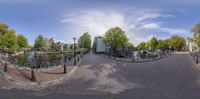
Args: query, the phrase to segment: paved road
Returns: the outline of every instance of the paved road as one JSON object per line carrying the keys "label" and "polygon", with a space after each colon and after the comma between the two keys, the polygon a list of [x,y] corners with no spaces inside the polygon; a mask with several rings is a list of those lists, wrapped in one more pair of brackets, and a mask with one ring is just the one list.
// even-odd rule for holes
{"label": "paved road", "polygon": [[57,98],[64,99],[68,98],[79,99],[199,99],[200,95],[200,80],[199,76],[200,74],[196,67],[193,63],[188,55],[174,55],[163,59],[150,62],[138,63],[117,62],[100,56],[90,54],[85,56],[81,63],[79,64],[79,68],[73,73],[71,77],[65,80],[62,84],[51,87],[38,92],[18,90],[17,89],[9,90],[0,90],[0,96],[3,99],[10,97],[10,99],[19,99],[23,97],[27,97],[29,99],[42,99],[46,98],[51,99]]}

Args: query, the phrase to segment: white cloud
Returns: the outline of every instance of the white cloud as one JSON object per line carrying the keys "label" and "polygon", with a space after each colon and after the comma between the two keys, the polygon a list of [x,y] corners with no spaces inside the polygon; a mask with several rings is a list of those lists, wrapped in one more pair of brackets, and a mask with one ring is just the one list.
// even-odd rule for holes
{"label": "white cloud", "polygon": [[[117,26],[121,28],[127,33],[127,37],[129,38],[132,43],[137,44],[143,41],[147,41],[153,34],[155,37],[155,34],[147,33],[145,33],[145,31],[149,31],[162,32],[168,33],[170,35],[185,33],[189,32],[188,31],[184,29],[175,29],[164,27],[162,22],[156,20],[156,19],[161,18],[173,18],[176,16],[164,14],[160,13],[162,12],[147,10],[149,11],[141,10],[134,10],[134,12],[122,12],[112,11],[92,10],[87,10],[89,11],[84,11],[75,13],[67,14],[64,17],[61,21],[62,22],[68,24],[74,25],[74,29],[80,33],[80,35],[84,32],[88,32],[90,33],[92,37],[101,35],[102,36],[109,28]],[[162,36],[157,36],[160,37]]]}
{"label": "white cloud", "polygon": [[184,14],[188,14],[188,12],[182,9],[177,9],[177,11]]}
{"label": "white cloud", "polygon": [[77,15],[74,15],[68,16],[64,19],[60,21],[63,22],[65,22],[73,24],[78,26],[79,29],[87,31],[91,33],[96,33],[94,34],[102,35],[110,28],[116,26],[122,27],[123,29],[124,25],[124,17],[121,15],[117,13],[111,12],[107,12],[109,13],[97,11],[93,10],[95,11],[90,11],[82,12]]}
{"label": "white cloud", "polygon": [[160,24],[156,23],[148,23],[150,24],[146,24],[141,27],[141,29],[152,30],[159,32],[163,32],[168,33],[172,35],[180,34],[189,33],[191,32],[185,29],[179,28],[174,29],[176,28],[170,28],[162,27]]}
{"label": "white cloud", "polygon": [[148,23],[150,24],[146,24],[141,27],[141,29],[156,29],[160,28],[160,25],[156,23]]}
{"label": "white cloud", "polygon": [[146,14],[142,17],[141,17],[136,20],[139,22],[152,19],[159,18],[160,17],[167,18],[176,17],[172,15],[165,15],[158,13],[152,13],[148,14],[150,13]]}
{"label": "white cloud", "polygon": [[173,34],[179,34],[190,33],[190,31],[184,29],[178,28],[177,29],[171,28],[161,28],[157,30],[165,32],[175,35]]}

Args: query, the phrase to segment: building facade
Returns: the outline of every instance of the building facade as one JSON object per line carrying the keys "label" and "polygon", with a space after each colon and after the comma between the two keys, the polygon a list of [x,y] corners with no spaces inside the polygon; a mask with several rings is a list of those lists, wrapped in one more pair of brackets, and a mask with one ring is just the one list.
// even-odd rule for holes
{"label": "building facade", "polygon": [[49,50],[52,44],[56,43],[55,42],[53,38],[45,38],[44,41],[44,48],[45,50]]}
{"label": "building facade", "polygon": [[103,37],[99,36],[94,38],[93,47],[93,51],[96,53],[105,53],[107,48],[103,41]]}
{"label": "building facade", "polygon": [[197,45],[193,42],[189,42],[188,46],[189,48],[189,52],[191,53],[199,51],[198,50],[198,49]]}

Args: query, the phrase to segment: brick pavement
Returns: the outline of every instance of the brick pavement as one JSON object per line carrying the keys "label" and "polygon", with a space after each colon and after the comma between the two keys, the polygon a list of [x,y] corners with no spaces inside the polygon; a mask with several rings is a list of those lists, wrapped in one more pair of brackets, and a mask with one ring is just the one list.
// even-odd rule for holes
{"label": "brick pavement", "polygon": [[36,77],[36,81],[34,82],[31,81],[31,69],[29,68],[25,68],[19,67],[12,65],[8,65],[8,71],[6,72],[2,72],[4,69],[4,63],[0,63],[0,69],[1,71],[7,79],[9,79],[10,82],[21,83],[23,85],[24,83],[24,86],[30,84],[35,84],[35,85],[44,83],[47,84],[49,82],[58,81],[58,80],[66,77],[69,72],[73,70],[76,66],[72,66],[71,64],[71,66],[67,65],[67,73],[64,73],[64,67],[63,65],[51,67],[50,68],[36,69],[35,71]]}

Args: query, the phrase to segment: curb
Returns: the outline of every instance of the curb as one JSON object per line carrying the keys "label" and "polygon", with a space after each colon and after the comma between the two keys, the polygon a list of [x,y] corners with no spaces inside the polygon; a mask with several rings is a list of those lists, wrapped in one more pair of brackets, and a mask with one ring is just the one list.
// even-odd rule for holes
{"label": "curb", "polygon": [[189,56],[190,61],[191,60],[194,65],[192,66],[196,69],[194,70],[198,70],[196,71],[200,73],[200,66],[197,64],[195,62],[192,58],[193,57],[188,54]]}

